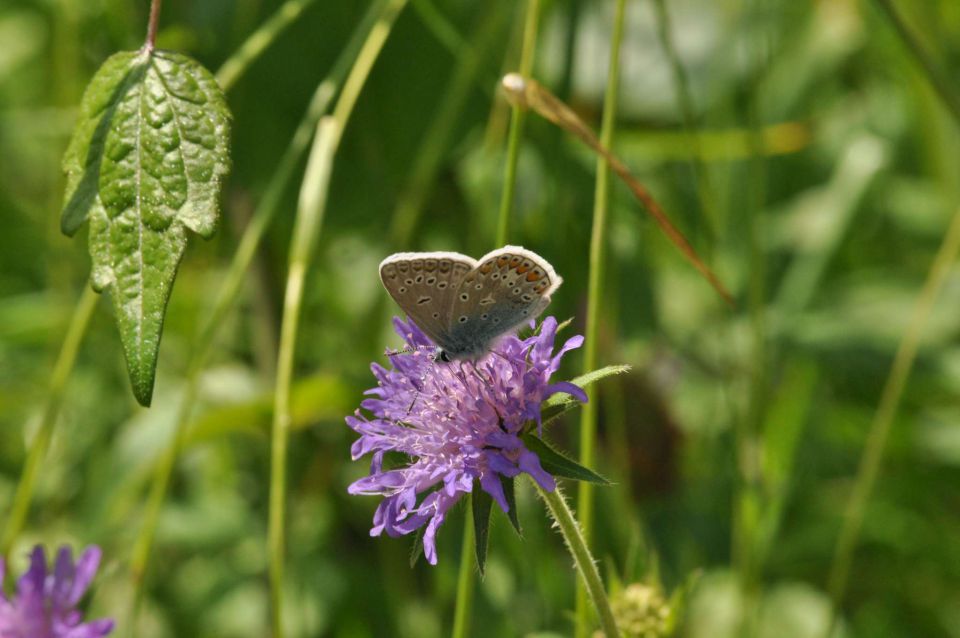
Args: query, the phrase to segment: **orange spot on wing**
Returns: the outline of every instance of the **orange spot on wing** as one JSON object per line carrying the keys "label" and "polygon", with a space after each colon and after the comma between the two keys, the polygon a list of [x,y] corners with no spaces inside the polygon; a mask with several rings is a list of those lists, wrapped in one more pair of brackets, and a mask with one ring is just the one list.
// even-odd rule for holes
{"label": "orange spot on wing", "polygon": [[509,257],[505,256],[502,256],[498,258],[497,263],[498,268],[502,268],[507,265],[509,261]]}
{"label": "orange spot on wing", "polygon": [[522,274],[526,272],[530,269],[528,265],[527,264],[523,264],[516,269],[518,273],[518,274]]}
{"label": "orange spot on wing", "polygon": [[539,280],[541,278],[541,274],[540,274],[536,272],[531,272],[526,276],[526,280],[531,282]]}

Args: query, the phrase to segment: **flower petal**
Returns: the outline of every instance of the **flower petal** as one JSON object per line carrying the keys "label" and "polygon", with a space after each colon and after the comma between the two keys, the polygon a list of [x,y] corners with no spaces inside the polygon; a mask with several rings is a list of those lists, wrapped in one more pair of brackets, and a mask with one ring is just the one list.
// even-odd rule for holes
{"label": "flower petal", "polygon": [[102,555],[100,548],[94,545],[87,547],[78,560],[76,566],[73,584],[70,595],[70,604],[75,605],[80,601],[94,577],[98,569]]}
{"label": "flower petal", "polygon": [[580,386],[568,381],[561,381],[548,385],[545,390],[543,397],[544,399],[557,393],[565,393],[570,395],[584,403],[588,402],[588,397],[585,391]]}

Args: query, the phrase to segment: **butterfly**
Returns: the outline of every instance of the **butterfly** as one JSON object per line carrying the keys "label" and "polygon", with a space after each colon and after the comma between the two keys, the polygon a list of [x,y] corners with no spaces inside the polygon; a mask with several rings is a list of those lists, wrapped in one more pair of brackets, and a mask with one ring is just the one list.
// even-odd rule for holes
{"label": "butterfly", "polygon": [[479,261],[465,255],[453,252],[409,252],[393,254],[382,261],[379,268],[381,281],[390,295],[414,322],[439,348],[434,358],[444,361],[476,358],[486,353],[495,339],[541,314],[550,302],[550,295],[563,283],[550,264],[538,255],[521,247],[508,245],[484,255]]}

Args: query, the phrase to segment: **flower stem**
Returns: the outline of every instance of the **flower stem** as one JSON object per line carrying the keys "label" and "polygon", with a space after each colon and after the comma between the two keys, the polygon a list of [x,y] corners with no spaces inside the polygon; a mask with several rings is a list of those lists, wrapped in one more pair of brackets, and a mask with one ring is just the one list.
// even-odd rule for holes
{"label": "flower stem", "polygon": [[282,31],[296,20],[307,6],[315,0],[287,0],[272,16],[262,23],[222,65],[215,74],[216,80],[223,90],[227,91],[262,53],[279,35]]}
{"label": "flower stem", "polygon": [[551,515],[557,524],[571,554],[585,590],[599,617],[601,627],[607,638],[616,638],[620,635],[602,582],[594,560],[590,553],[581,530],[560,490],[559,486],[552,492],[545,491],[534,481],[538,493],[545,502]]}
{"label": "flower stem", "polygon": [[29,451],[6,523],[0,543],[0,555],[7,560],[13,545],[24,526],[33,496],[39,469],[48,448],[62,401],[66,383],[75,364],[80,344],[85,334],[99,297],[87,283],[75,308],[51,377],[49,390],[40,425],[30,445]]}
{"label": "flower stem", "polygon": [[466,638],[468,634],[475,582],[473,565],[475,561],[474,546],[475,541],[474,526],[472,511],[472,499],[468,499],[468,504],[465,519],[458,578],[454,623],[452,638]]}
{"label": "flower stem", "polygon": [[828,590],[832,603],[831,619],[825,636],[831,635],[839,607],[844,597],[854,552],[862,525],[867,501],[873,490],[895,415],[915,360],[924,328],[952,265],[960,252],[960,209],[958,209],[940,247],[915,305],[911,319],[899,345],[879,402],[878,408],[870,428],[844,521],[837,543],[828,579]]}
{"label": "flower stem", "polygon": [[[511,212],[514,198],[520,141],[526,117],[526,110],[514,104],[511,108],[511,118],[504,181],[501,197],[497,230],[496,246],[500,247],[507,243],[509,234]],[[528,0],[526,13],[519,71],[525,77],[530,77],[532,72],[540,17],[540,0]]]}
{"label": "flower stem", "polygon": [[[608,162],[601,154],[597,161],[597,170],[590,250],[586,328],[585,332],[584,373],[588,373],[597,367],[600,312],[602,296],[609,199],[610,167]],[[611,44],[609,66],[600,137],[601,144],[609,150],[613,138],[619,81],[619,56],[625,18],[625,0],[617,0]],[[597,401],[593,400],[583,406],[580,428],[580,463],[588,468],[594,465],[596,432],[597,428]],[[593,485],[585,481],[579,484],[577,500],[585,542],[589,543],[592,535]],[[585,582],[577,586],[576,607],[576,626],[575,635],[579,638],[588,636],[592,625]]]}
{"label": "flower stem", "polygon": [[150,12],[149,15],[147,33],[143,49],[147,53],[152,53],[155,48],[160,13],[162,0],[151,0]]}
{"label": "flower stem", "polygon": [[321,227],[329,189],[329,181],[334,156],[356,101],[397,17],[408,0],[385,0],[379,18],[368,35],[346,80],[332,116],[320,120],[301,189],[291,243],[289,268],[287,280],[277,368],[272,429],[268,540],[272,638],[283,638],[282,620],[285,531],[286,456],[290,419],[290,396],[293,374],[294,352],[299,324],[299,317],[306,274]]}

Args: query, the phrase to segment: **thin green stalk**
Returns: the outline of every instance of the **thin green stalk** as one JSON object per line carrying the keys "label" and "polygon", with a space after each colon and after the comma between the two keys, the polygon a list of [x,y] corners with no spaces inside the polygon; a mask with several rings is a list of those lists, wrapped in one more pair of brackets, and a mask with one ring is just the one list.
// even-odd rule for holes
{"label": "thin green stalk", "polygon": [[285,499],[286,485],[286,454],[291,415],[291,391],[295,350],[304,283],[322,221],[326,202],[331,168],[340,135],[340,125],[334,117],[325,116],[319,121],[313,147],[304,178],[292,238],[288,276],[286,285],[277,369],[272,430],[269,528],[268,533],[268,551],[270,559],[271,609],[273,636],[279,638],[283,637],[282,618]]}
{"label": "thin green stalk", "polygon": [[281,33],[300,16],[303,10],[315,0],[287,0],[274,14],[260,25],[222,65],[215,75],[217,81],[224,91],[229,90],[248,68]]}
{"label": "thin green stalk", "polygon": [[873,0],[889,22],[921,68],[927,79],[940,98],[943,104],[948,110],[954,119],[960,125],[960,95],[954,89],[955,84],[940,69],[927,52],[919,39],[915,36],[897,11],[891,0]]}
{"label": "thin green stalk", "polygon": [[951,267],[960,252],[960,209],[958,209],[928,273],[927,278],[916,302],[911,319],[899,345],[870,428],[844,521],[836,546],[828,580],[828,590],[832,603],[831,619],[825,636],[830,636],[837,619],[837,612],[845,594],[854,553],[862,526],[867,502],[875,485],[889,435],[908,379],[913,367],[925,326]]}
{"label": "thin green stalk", "polygon": [[[511,118],[504,181],[499,212],[496,243],[498,247],[507,243],[509,235],[511,212],[515,193],[516,175],[521,137],[526,117],[526,110],[514,104],[511,109]],[[526,13],[519,71],[525,77],[530,77],[532,72],[540,17],[540,0],[528,0]]]}
{"label": "thin green stalk", "polygon": [[329,190],[329,181],[334,156],[358,97],[406,0],[388,0],[365,42],[346,80],[332,116],[321,118],[301,190],[291,244],[289,268],[286,287],[278,360],[271,442],[271,459],[268,540],[272,638],[282,638],[284,634],[282,621],[285,538],[286,453],[290,421],[290,396],[293,374],[294,356],[305,277],[322,223]]}
{"label": "thin green stalk", "polygon": [[557,525],[572,556],[582,584],[599,617],[601,627],[607,638],[618,638],[620,634],[607,597],[606,592],[595,563],[581,530],[560,490],[559,485],[553,492],[547,492],[534,482],[537,491],[546,504],[550,513]]}
{"label": "thin green stalk", "polygon": [[472,499],[468,499],[468,504],[465,519],[458,576],[455,612],[452,638],[466,638],[469,634],[469,626],[475,582],[474,574],[475,554],[474,550],[475,536],[472,509]]}
{"label": "thin green stalk", "polygon": [[11,550],[25,523],[32,499],[39,470],[48,448],[62,401],[66,383],[75,364],[80,344],[85,334],[99,298],[88,283],[75,308],[53,371],[40,425],[30,447],[14,497],[10,513],[8,514],[0,546],[0,555],[7,560]]}
{"label": "thin green stalk", "polygon": [[199,374],[205,367],[215,339],[215,335],[226,315],[236,301],[247,271],[267,229],[279,208],[284,193],[311,139],[319,119],[327,111],[334,96],[350,68],[374,23],[383,10],[382,4],[373,4],[344,47],[329,74],[318,86],[311,101],[273,175],[264,194],[244,232],[229,268],[210,309],[203,312],[199,321],[200,327],[193,341],[187,375],[185,396],[178,412],[174,435],[171,442],[156,468],[144,516],[144,521],[137,539],[131,561],[131,570],[134,580],[134,620],[141,599],[157,521],[165,499],[171,473],[175,464],[196,399]]}
{"label": "thin green stalk", "polygon": [[[760,453],[762,449],[761,426],[768,403],[769,359],[767,316],[767,264],[763,241],[763,209],[766,196],[767,170],[763,147],[763,120],[760,110],[762,86],[769,55],[768,34],[762,30],[757,34],[754,46],[760,65],[753,81],[746,116],[749,132],[750,155],[746,215],[748,250],[750,268],[748,295],[748,308],[752,342],[747,405],[734,419],[734,453],[737,470],[733,510],[732,561],[736,568],[744,601],[739,633],[746,636],[755,636],[759,597],[756,536],[761,518]],[[756,0],[757,10],[762,0]]]}
{"label": "thin green stalk", "polygon": [[[607,159],[600,155],[597,160],[597,171],[589,261],[587,311],[583,367],[585,374],[597,368],[600,312],[602,299],[606,249],[607,219],[609,207],[610,167]],[[606,148],[611,148],[615,125],[619,84],[620,51],[625,20],[625,0],[617,0],[611,42],[609,66],[600,136],[601,144]],[[597,400],[586,403],[581,413],[579,461],[583,466],[592,467],[595,462],[595,447],[597,424]],[[579,511],[585,542],[589,543],[592,537],[593,485],[584,481],[579,484],[577,506]],[[575,637],[584,638],[590,634],[592,625],[588,600],[588,592],[584,584],[580,583],[577,588]]]}

